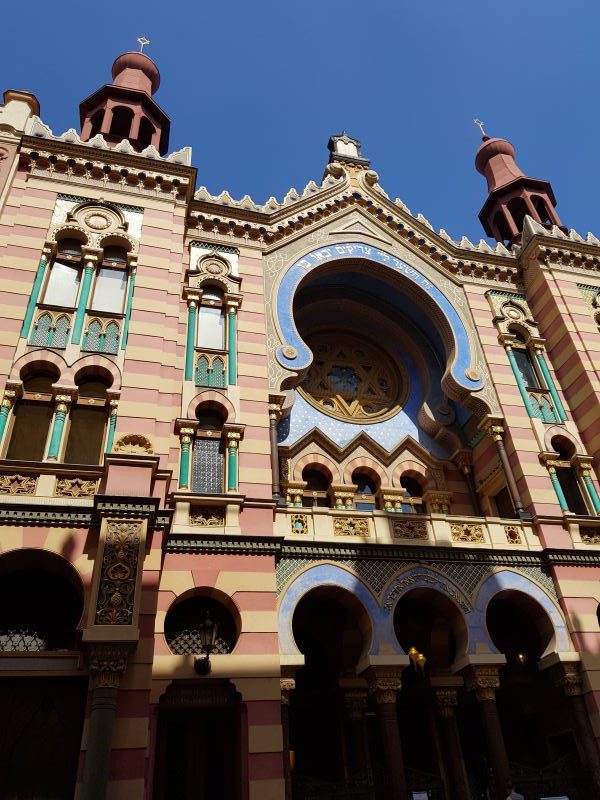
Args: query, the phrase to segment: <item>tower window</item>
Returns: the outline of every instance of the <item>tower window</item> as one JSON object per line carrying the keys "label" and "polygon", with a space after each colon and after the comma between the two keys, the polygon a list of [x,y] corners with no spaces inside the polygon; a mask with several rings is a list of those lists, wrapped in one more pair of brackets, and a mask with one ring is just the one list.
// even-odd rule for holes
{"label": "tower window", "polygon": [[102,108],[97,111],[91,116],[90,121],[91,125],[90,134],[90,138],[100,133],[104,116],[104,109]]}
{"label": "tower window", "polygon": [[515,225],[518,231],[522,231],[524,221],[524,217],[528,214],[528,208],[522,197],[518,197],[508,201],[507,207],[513,219]]}
{"label": "tower window", "polygon": [[116,138],[125,139],[130,136],[131,129],[134,113],[132,109],[122,106],[113,107],[112,118],[110,128],[110,135]]}
{"label": "tower window", "polygon": [[548,211],[548,208],[546,203],[542,197],[538,195],[533,195],[531,198],[532,203],[538,215],[541,224],[550,226],[552,225],[552,221]]}
{"label": "tower window", "polygon": [[140,121],[138,136],[138,145],[140,149],[144,149],[151,144],[156,130],[150,121],[145,116]]}

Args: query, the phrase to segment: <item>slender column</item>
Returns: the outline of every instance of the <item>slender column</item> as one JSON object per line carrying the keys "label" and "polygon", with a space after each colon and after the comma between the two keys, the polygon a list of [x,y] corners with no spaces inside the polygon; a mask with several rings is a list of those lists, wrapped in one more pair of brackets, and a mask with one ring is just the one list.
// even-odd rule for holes
{"label": "slender column", "polygon": [[15,391],[5,389],[3,398],[0,407],[0,444],[1,444],[9,415],[12,407],[13,407],[16,394]]}
{"label": "slender column", "polygon": [[280,678],[281,698],[281,711],[283,746],[283,760],[285,791],[285,800],[292,800],[292,786],[291,765],[289,715],[289,710],[290,694],[295,688],[295,679],[291,678]]}
{"label": "slender column", "polygon": [[270,444],[270,457],[272,476],[272,494],[274,499],[278,501],[282,499],[280,476],[279,457],[277,437],[277,424],[281,408],[277,403],[269,403],[269,422]]}
{"label": "slender column", "polygon": [[548,460],[546,460],[546,466],[560,506],[562,511],[569,511],[568,504],[557,476],[556,467],[556,462]]}
{"label": "slender column", "polygon": [[446,762],[449,767],[452,778],[454,800],[471,800],[471,797],[456,718],[455,711],[458,701],[458,693],[456,689],[436,689],[436,697],[447,754]]}
{"label": "slender column", "polygon": [[508,784],[510,780],[510,769],[496,704],[495,695],[496,690],[499,686],[498,669],[494,666],[471,667],[465,678],[465,683],[467,690],[474,691],[477,700],[484,733],[487,754],[492,771],[494,783],[492,797],[496,800],[505,800]]}
{"label": "slender column", "polygon": [[476,490],[472,469],[472,452],[465,450],[459,452],[456,457],[456,462],[465,478],[469,494],[470,500],[476,516],[482,516],[482,512],[479,497]]}
{"label": "slender column", "polygon": [[108,430],[105,449],[105,452],[111,453],[113,445],[117,419],[118,405],[118,400],[110,400],[110,408]]}
{"label": "slender column", "polygon": [[240,432],[228,431],[226,435],[227,439],[227,451],[228,455],[227,464],[227,491],[237,491],[238,487],[238,444],[241,437]]}
{"label": "slender column", "polygon": [[197,307],[197,298],[188,298],[188,322],[185,367],[185,380],[192,380],[194,373],[194,360],[196,333]]}
{"label": "slender column", "polygon": [[179,479],[179,489],[189,489],[190,483],[190,456],[191,442],[194,432],[194,428],[182,428],[180,431],[180,441],[181,445]]}
{"label": "slender column", "polygon": [[544,349],[542,345],[536,345],[535,350],[536,358],[546,384],[550,393],[557,412],[562,422],[567,421],[567,415],[565,410],[546,362],[544,354]]}
{"label": "slender column", "polygon": [[495,443],[507,482],[507,486],[514,506],[517,513],[520,518],[529,518],[529,514],[524,508],[503,442],[503,437],[504,429],[502,425],[493,422],[488,427],[488,432]]}
{"label": "slender column", "polygon": [[505,347],[508,359],[512,369],[520,393],[526,409],[529,416],[532,417],[536,416],[534,413],[528,393],[515,359],[511,344],[505,341]]}
{"label": "slender column", "polygon": [[39,262],[23,322],[20,334],[20,337],[26,339],[29,335],[31,324],[43,282],[46,268],[51,255],[51,248],[45,247]]}
{"label": "slender column", "polygon": [[594,509],[597,514],[600,514],[600,498],[592,479],[590,469],[586,466],[580,468],[580,472],[587,489],[593,505]]}
{"label": "slender column", "polygon": [[79,300],[74,323],[71,341],[75,344],[80,344],[81,337],[90,291],[94,270],[96,264],[98,259],[97,255],[84,254],[84,271],[82,283],[80,291]]}
{"label": "slender column", "polygon": [[88,722],[88,736],[82,787],[80,796],[81,800],[105,800],[109,775],[109,766],[116,708],[117,694],[121,676],[126,670],[128,646],[107,644],[92,646],[89,660],[90,674],[90,682],[92,691],[90,711]]}
{"label": "slender column", "polygon": [[134,264],[130,270],[128,290],[126,304],[125,316],[123,325],[123,329],[121,339],[121,349],[125,351],[127,344],[128,336],[132,306],[135,283],[136,275],[136,267]]}
{"label": "slender column", "polygon": [[585,702],[580,665],[576,663],[562,663],[555,681],[556,685],[563,688],[572,710],[577,734],[577,739],[582,747],[585,760],[585,765],[589,771],[594,788],[596,796],[600,797],[600,756],[596,737],[592,728]]}
{"label": "slender column", "polygon": [[371,764],[366,726],[367,689],[345,689],[344,694],[344,699],[350,726],[352,753],[352,762],[355,774],[368,778],[371,774]]}
{"label": "slender column", "polygon": [[228,381],[229,385],[235,385],[237,382],[237,342],[236,327],[237,303],[233,303],[227,302],[227,309],[228,331]]}
{"label": "slender column", "polygon": [[391,668],[372,669],[372,673],[369,677],[369,690],[374,693],[377,705],[377,712],[385,758],[389,800],[408,800],[408,793],[406,783],[401,741],[396,708],[397,696],[401,683],[399,670]]}
{"label": "slender column", "polygon": [[72,401],[69,395],[57,395],[55,398],[55,408],[51,435],[47,455],[47,460],[57,460],[60,453],[65,422],[68,410],[68,404]]}

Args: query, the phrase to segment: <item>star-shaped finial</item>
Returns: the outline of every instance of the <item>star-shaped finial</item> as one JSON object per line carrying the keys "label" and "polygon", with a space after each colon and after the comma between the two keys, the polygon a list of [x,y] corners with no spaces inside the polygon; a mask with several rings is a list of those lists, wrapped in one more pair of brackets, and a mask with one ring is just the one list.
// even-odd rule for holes
{"label": "star-shaped finial", "polygon": [[472,121],[479,127],[481,131],[482,137],[485,137],[486,135],[484,128],[484,122],[478,118],[476,118]]}
{"label": "star-shaped finial", "polygon": [[143,52],[144,45],[145,46],[150,44],[150,40],[148,40],[145,36],[141,36],[137,38],[137,42],[139,43],[140,47],[140,52]]}

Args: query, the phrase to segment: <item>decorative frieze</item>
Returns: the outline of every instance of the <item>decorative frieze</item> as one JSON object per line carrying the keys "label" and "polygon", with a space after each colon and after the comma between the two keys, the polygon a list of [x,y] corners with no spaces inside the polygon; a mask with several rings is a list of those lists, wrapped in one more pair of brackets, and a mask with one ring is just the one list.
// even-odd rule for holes
{"label": "decorative frieze", "polygon": [[36,490],[37,482],[39,475],[31,476],[33,475],[7,474],[2,474],[0,477],[0,494],[17,495],[34,495]]}
{"label": "decorative frieze", "polygon": [[369,520],[358,517],[334,517],[334,536],[349,536],[370,537],[370,531]]}
{"label": "decorative frieze", "polygon": [[500,685],[498,671],[497,667],[488,665],[478,666],[471,668],[465,677],[465,688],[469,691],[474,691],[478,701],[494,700],[496,691]]}
{"label": "decorative frieze", "polygon": [[580,532],[581,540],[584,544],[593,545],[600,545],[600,527],[586,527],[580,526]]}
{"label": "decorative frieze", "polygon": [[469,523],[452,523],[450,527],[452,541],[456,542],[477,543],[481,543],[485,542],[485,538],[482,525]]}
{"label": "decorative frieze", "polygon": [[134,522],[108,521],[98,594],[95,623],[101,625],[131,625],[133,616],[136,582],[142,527],[140,520]]}
{"label": "decorative frieze", "polygon": [[421,520],[391,520],[392,537],[398,539],[428,539],[428,534],[427,525],[425,521]]}
{"label": "decorative frieze", "polygon": [[225,511],[224,507],[205,506],[196,506],[192,505],[190,508],[189,521],[190,525],[204,527],[225,526]]}
{"label": "decorative frieze", "polygon": [[77,498],[82,497],[90,497],[95,495],[97,488],[97,480],[87,480],[80,478],[58,478],[55,486],[54,495],[57,496]]}
{"label": "decorative frieze", "polygon": [[522,532],[519,526],[515,525],[505,525],[504,528],[506,539],[509,544],[523,544],[522,536]]}
{"label": "decorative frieze", "polygon": [[451,492],[429,490],[423,495],[423,502],[425,502],[427,509],[430,513],[441,514],[446,514],[450,513],[450,504],[452,496]]}
{"label": "decorative frieze", "polygon": [[282,484],[282,488],[285,494],[286,502],[288,506],[301,507],[302,503],[302,498],[303,492],[307,484],[305,481],[284,481]]}

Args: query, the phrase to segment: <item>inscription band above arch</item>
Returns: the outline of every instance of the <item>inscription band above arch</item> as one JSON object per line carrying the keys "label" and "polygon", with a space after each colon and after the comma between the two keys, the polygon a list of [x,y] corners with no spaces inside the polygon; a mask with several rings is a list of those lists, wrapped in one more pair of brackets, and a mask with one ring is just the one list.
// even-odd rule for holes
{"label": "inscription band above arch", "polygon": [[402,275],[427,294],[436,305],[448,323],[453,335],[455,348],[450,372],[454,380],[462,387],[470,391],[479,390],[483,385],[482,377],[468,377],[476,362],[472,355],[468,334],[460,317],[451,302],[442,291],[418,270],[388,252],[360,242],[351,242],[317,249],[305,255],[290,266],[282,278],[277,291],[276,306],[277,319],[284,343],[277,351],[277,358],[282,366],[295,371],[302,370],[310,364],[311,352],[300,337],[293,319],[293,297],[300,283],[311,270],[326,263],[351,258],[360,258],[380,264]]}

